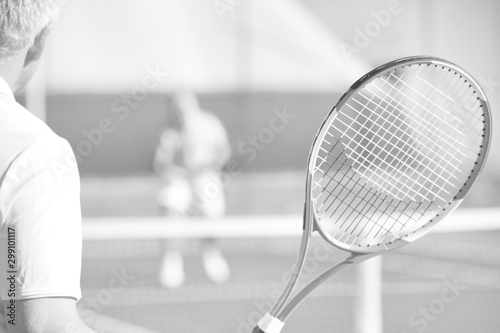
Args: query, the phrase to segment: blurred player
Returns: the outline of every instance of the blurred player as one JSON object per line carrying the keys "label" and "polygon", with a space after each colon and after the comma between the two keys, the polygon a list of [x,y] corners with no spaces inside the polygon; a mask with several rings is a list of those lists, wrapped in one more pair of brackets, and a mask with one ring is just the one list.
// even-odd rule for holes
{"label": "blurred player", "polygon": [[[165,215],[187,220],[198,219],[209,219],[218,218],[224,215],[226,206],[222,183],[220,177],[222,169],[229,159],[231,152],[225,129],[216,116],[201,109],[195,95],[190,93],[182,93],[174,95],[174,109],[172,113],[171,127],[163,131],[154,161],[154,169],[161,177],[164,185],[158,195],[158,201]],[[184,284],[185,276],[183,261],[183,242],[170,240],[165,242],[165,252],[159,277],[161,285],[171,288]],[[212,281],[219,283],[225,282],[229,278],[230,270],[228,265],[213,239],[203,239],[201,246],[203,263],[206,273]]]}

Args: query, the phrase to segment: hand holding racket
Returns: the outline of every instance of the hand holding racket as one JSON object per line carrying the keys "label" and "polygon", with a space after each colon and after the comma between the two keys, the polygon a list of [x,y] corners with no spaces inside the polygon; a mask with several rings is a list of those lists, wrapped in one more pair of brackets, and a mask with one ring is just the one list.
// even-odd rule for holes
{"label": "hand holding racket", "polygon": [[[317,287],[344,269],[372,257],[405,245],[423,236],[435,225],[458,206],[476,179],[485,162],[491,135],[491,116],[486,96],[473,78],[458,66],[441,59],[429,57],[410,57],[397,60],[376,68],[357,81],[342,97],[323,122],[315,139],[309,156],[304,217],[304,230],[297,262],[289,282],[273,309],[261,319],[253,332],[279,333],[288,317],[304,298]],[[328,243],[351,253],[348,258],[319,275],[288,301],[299,278],[307,253],[310,237],[316,230]]]}

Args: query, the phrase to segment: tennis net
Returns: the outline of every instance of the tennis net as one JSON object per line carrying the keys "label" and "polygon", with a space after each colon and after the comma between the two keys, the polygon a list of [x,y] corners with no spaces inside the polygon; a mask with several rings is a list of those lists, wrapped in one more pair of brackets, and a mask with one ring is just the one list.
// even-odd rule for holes
{"label": "tennis net", "polygon": [[[158,332],[195,332],[240,333],[249,332],[264,313],[268,311],[279,295],[293,266],[299,246],[302,220],[298,215],[232,216],[216,221],[179,221],[156,217],[128,217],[84,218],[84,246],[82,276],[83,297],[79,304],[96,314],[108,316]],[[497,332],[500,327],[500,255],[500,208],[459,209],[428,235],[414,243],[344,273],[319,288],[294,312],[283,329],[283,333],[302,332],[394,332],[398,333],[427,332],[483,333]],[[162,287],[158,280],[165,243],[183,240],[186,281],[181,287],[170,289]],[[200,254],[200,239],[215,238],[231,269],[231,276],[227,282],[219,284],[211,282],[204,271]],[[302,282],[307,281],[320,272],[345,257],[346,253],[331,247],[318,237],[313,237],[309,258],[306,262]]]}

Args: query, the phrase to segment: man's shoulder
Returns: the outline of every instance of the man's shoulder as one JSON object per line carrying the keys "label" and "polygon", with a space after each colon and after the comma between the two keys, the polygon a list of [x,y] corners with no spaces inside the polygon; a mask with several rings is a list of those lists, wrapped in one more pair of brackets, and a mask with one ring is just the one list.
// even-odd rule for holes
{"label": "man's shoulder", "polygon": [[36,152],[42,154],[52,155],[55,151],[66,150],[67,141],[61,138],[56,134],[42,121],[17,103],[7,103],[4,101],[0,101],[0,176],[11,162],[25,151]]}
{"label": "man's shoulder", "polygon": [[48,126],[45,123],[30,112],[22,105],[16,102],[16,101],[0,98],[0,127],[3,130],[8,130],[8,128],[14,129],[20,132],[29,132],[35,135],[40,132],[52,132]]}

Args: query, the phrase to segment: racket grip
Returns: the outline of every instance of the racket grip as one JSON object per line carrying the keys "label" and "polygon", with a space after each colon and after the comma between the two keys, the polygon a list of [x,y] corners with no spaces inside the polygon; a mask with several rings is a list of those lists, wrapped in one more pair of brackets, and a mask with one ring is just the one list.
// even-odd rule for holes
{"label": "racket grip", "polygon": [[261,330],[261,328],[257,325],[256,325],[252,332],[253,333],[265,333],[265,332]]}
{"label": "racket grip", "polygon": [[283,327],[284,323],[280,320],[269,313],[266,313],[264,316],[258,323],[252,332],[253,333],[280,333]]}

